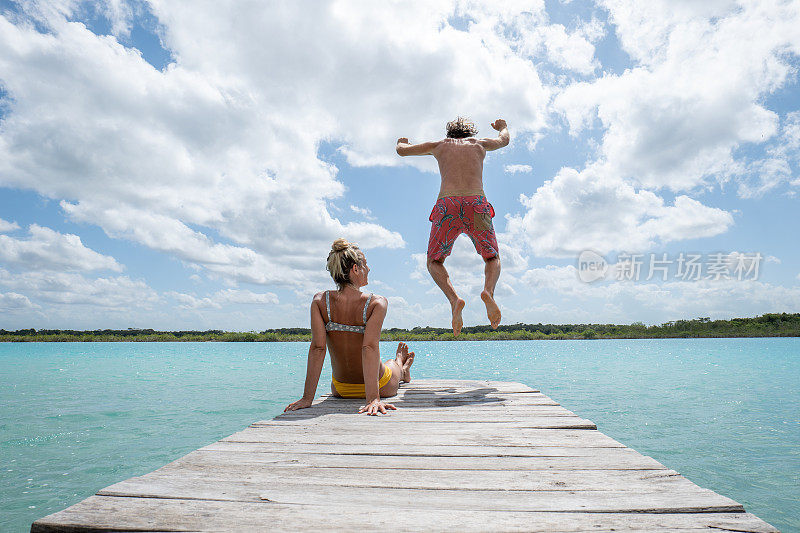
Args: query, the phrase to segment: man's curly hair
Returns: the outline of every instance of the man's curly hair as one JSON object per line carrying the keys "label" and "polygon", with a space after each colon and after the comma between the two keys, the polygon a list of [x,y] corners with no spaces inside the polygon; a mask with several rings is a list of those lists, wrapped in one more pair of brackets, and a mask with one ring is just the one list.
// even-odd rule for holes
{"label": "man's curly hair", "polygon": [[458,116],[455,120],[447,123],[446,129],[447,137],[450,138],[464,138],[476,135],[478,132],[473,122],[467,118]]}

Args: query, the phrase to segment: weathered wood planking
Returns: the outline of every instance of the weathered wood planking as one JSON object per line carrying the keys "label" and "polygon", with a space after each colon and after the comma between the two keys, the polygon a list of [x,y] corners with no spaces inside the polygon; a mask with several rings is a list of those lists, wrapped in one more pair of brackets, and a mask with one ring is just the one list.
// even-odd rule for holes
{"label": "weathered wood planking", "polygon": [[477,456],[441,456],[383,455],[377,462],[374,455],[313,454],[289,454],[262,452],[208,452],[196,451],[192,460],[207,464],[246,464],[256,468],[266,468],[270,466],[291,466],[322,467],[346,469],[355,468],[389,468],[399,470],[415,469],[420,470],[581,470],[593,469],[608,470],[665,470],[665,466],[650,457],[642,456],[603,457],[599,456],[524,457],[514,456],[483,457]]}
{"label": "weathered wood planking", "polygon": [[[182,461],[178,465],[174,463],[141,477],[151,479],[169,479],[179,471],[186,478],[202,477],[241,482],[271,483],[278,480],[302,479],[305,484],[339,486],[378,487],[425,489],[465,489],[477,490],[493,487],[504,490],[596,490],[600,487],[623,487],[629,490],[639,489],[653,491],[687,488],[695,490],[696,486],[675,471],[669,470],[556,470],[507,471],[501,470],[461,471],[443,470],[405,470],[399,474],[396,469],[348,468],[347,476],[343,476],[340,468],[330,467],[272,466],[268,469],[255,469],[248,465],[212,465]],[[102,493],[115,489],[116,485],[103,489]]]}
{"label": "weathered wood planking", "polygon": [[148,474],[119,482],[68,508],[34,522],[31,531],[135,530],[139,531],[312,530],[420,531],[424,530],[495,531],[681,531],[716,530],[770,532],[778,531],[730,499],[698,486],[676,472],[597,431],[595,425],[524,384],[492,381],[422,380],[404,387],[392,401],[399,409],[379,418],[356,414],[363,401],[319,397],[311,408],[258,422],[222,440],[199,449]]}

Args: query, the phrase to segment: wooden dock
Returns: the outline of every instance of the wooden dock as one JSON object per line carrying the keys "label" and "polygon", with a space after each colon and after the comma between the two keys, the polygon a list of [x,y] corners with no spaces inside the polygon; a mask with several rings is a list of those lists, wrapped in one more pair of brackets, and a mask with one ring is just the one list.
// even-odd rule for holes
{"label": "wooden dock", "polygon": [[688,532],[704,531],[778,532],[731,499],[696,485],[675,471],[597,431],[595,424],[574,414],[540,392],[522,384],[496,381],[420,380],[403,387],[397,397],[390,399],[399,409],[379,418],[356,414],[363,401],[320,397],[313,407],[255,423],[244,430],[191,453],[151,473],[114,484],[75,505],[34,522],[31,532],[114,531],[345,531],[659,531]]}

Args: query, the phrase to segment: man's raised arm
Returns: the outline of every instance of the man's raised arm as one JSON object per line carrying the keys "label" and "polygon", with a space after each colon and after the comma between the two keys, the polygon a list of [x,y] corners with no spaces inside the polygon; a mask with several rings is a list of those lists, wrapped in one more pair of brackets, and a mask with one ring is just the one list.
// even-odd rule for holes
{"label": "man's raised arm", "polygon": [[424,155],[431,155],[433,150],[440,142],[427,142],[414,145],[410,144],[407,138],[399,138],[397,142],[396,149],[397,153],[401,156]]}
{"label": "man's raised arm", "polygon": [[508,145],[510,141],[510,136],[507,127],[506,121],[502,119],[498,119],[490,125],[499,132],[498,138],[488,138],[480,139],[479,142],[487,151],[495,150]]}

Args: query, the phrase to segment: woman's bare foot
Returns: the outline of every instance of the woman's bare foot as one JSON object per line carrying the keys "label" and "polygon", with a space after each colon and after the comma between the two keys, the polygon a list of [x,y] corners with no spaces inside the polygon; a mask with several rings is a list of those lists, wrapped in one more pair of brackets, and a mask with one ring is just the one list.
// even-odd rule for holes
{"label": "woman's bare foot", "polygon": [[415,355],[414,352],[409,352],[407,344],[400,342],[398,345],[395,361],[402,370],[401,382],[410,382],[410,368],[413,363]]}
{"label": "woman's bare foot", "polygon": [[403,342],[399,342],[397,347],[395,361],[397,362],[398,366],[402,367],[405,361],[408,356],[408,348],[407,344]]}
{"label": "woman's bare foot", "polygon": [[455,304],[451,304],[452,312],[452,325],[454,337],[460,334],[463,324],[462,311],[465,306],[465,302],[462,298],[457,298]]}
{"label": "woman's bare foot", "polygon": [[501,312],[492,295],[487,290],[483,290],[481,294],[481,298],[485,304],[487,311],[487,316],[490,322],[492,329],[497,329],[501,319]]}
{"label": "woman's bare foot", "polygon": [[413,352],[409,352],[404,364],[403,363],[402,370],[403,370],[402,381],[408,383],[411,381],[410,368],[414,361],[415,353]]}

